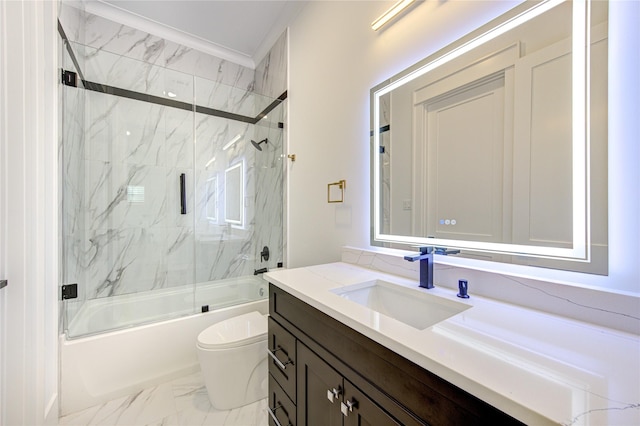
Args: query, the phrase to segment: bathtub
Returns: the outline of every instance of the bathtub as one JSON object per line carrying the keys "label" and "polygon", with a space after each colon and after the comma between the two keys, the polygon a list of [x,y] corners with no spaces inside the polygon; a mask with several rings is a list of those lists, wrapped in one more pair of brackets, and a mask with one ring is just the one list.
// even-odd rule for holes
{"label": "bathtub", "polygon": [[66,330],[66,337],[70,339],[162,321],[181,317],[201,312],[202,307],[206,305],[210,311],[262,299],[267,297],[267,284],[261,277],[249,276],[197,284],[197,289],[194,295],[194,285],[189,285],[88,300],[75,313]]}
{"label": "bathtub", "polygon": [[[268,313],[267,283],[259,277],[243,277],[204,284],[199,284],[195,297],[195,304],[198,313],[194,314],[194,297],[191,286],[86,301],[68,326],[67,333],[60,336],[60,370],[61,416],[196,372],[199,368],[196,349],[196,338],[201,331],[213,323],[256,310],[264,314]],[[209,305],[209,312],[199,313],[203,305]],[[167,319],[167,311],[175,318]]]}

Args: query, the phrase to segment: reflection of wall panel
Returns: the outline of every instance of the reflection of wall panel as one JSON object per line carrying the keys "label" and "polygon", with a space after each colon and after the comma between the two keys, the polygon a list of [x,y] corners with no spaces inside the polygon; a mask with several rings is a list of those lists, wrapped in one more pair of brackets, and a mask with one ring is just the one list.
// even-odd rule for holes
{"label": "reflection of wall panel", "polygon": [[[519,61],[517,87],[518,97],[535,92],[537,98],[515,105],[523,114],[517,113],[516,118],[525,115],[527,121],[516,122],[516,136],[514,182],[514,196],[516,200],[514,214],[514,243],[553,245],[570,247],[572,223],[570,214],[572,206],[571,169],[567,165],[571,156],[571,103],[565,98],[571,95],[571,59],[568,42],[562,42],[528,56]],[[608,45],[606,25],[598,25],[592,31],[591,68],[591,90],[590,165],[591,263],[571,263],[535,258],[514,258],[516,263],[594,273],[606,273],[608,266],[608,234],[607,220],[608,192],[608,90],[606,84],[599,84],[607,81]],[[560,68],[565,77],[551,76],[546,73],[555,68],[558,73]],[[539,183],[546,178],[546,185]]]}
{"label": "reflection of wall panel", "polygon": [[571,80],[571,58],[569,41],[563,41],[536,52],[521,59],[516,66],[516,113],[514,155],[514,243],[560,247],[571,247],[572,238],[572,193]]}

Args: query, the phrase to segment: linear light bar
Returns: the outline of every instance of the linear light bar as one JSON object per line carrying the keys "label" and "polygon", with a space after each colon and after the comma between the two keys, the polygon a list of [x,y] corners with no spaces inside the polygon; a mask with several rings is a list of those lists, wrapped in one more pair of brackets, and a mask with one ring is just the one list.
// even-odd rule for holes
{"label": "linear light bar", "polygon": [[228,149],[242,138],[241,137],[240,133],[233,138],[233,139],[223,146],[223,150],[227,150]]}
{"label": "linear light bar", "polygon": [[376,31],[396,16],[416,0],[400,0],[377,19],[371,24],[371,28]]}

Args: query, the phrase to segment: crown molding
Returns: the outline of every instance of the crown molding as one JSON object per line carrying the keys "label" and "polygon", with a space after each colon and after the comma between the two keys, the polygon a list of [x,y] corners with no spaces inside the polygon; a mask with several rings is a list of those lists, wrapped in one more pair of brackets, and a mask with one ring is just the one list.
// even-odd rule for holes
{"label": "crown molding", "polygon": [[123,9],[111,4],[100,1],[85,1],[81,3],[86,12],[111,20],[154,35],[185,46],[246,67],[251,69],[255,69],[256,63],[253,58],[247,55],[177,29]]}
{"label": "crown molding", "polygon": [[298,0],[294,1],[289,1],[287,9],[283,8],[282,12],[271,30],[266,36],[256,50],[253,56],[253,59],[256,65],[260,64],[273,47],[277,40],[281,37],[283,33],[287,32],[290,24],[299,14],[305,6],[310,2],[307,1]]}

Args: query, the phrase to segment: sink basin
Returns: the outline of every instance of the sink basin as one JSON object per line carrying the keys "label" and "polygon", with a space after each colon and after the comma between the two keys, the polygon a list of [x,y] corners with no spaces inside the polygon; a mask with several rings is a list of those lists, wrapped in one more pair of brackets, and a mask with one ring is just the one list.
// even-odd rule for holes
{"label": "sink basin", "polygon": [[449,300],[431,295],[423,291],[406,287],[380,280],[375,280],[330,290],[335,294],[353,302],[373,310],[379,313],[397,320],[417,329],[422,330],[438,323],[471,307],[470,305]]}

